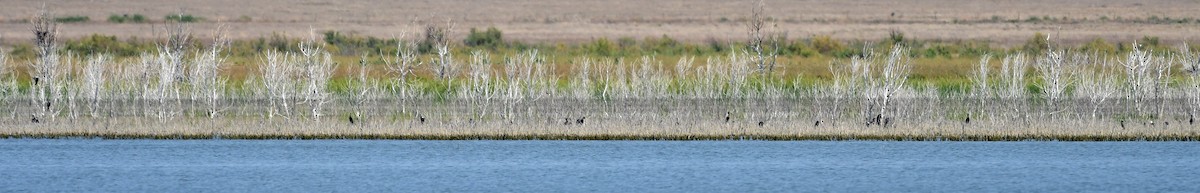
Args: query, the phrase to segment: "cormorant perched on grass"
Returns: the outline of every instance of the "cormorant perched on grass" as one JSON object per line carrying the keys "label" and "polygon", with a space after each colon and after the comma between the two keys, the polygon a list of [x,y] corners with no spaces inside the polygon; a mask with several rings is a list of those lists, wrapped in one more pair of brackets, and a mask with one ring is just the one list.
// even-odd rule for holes
{"label": "cormorant perched on grass", "polygon": [[582,117],[576,120],[576,124],[578,124],[582,125],[584,123],[584,119],[587,117]]}
{"label": "cormorant perched on grass", "polygon": [[1119,122],[1119,126],[1120,125],[1122,129],[1123,129],[1127,128],[1125,126],[1125,122],[1126,121],[1122,120]]}
{"label": "cormorant perched on grass", "polygon": [[571,122],[570,118],[564,118],[563,126],[564,125],[570,125],[571,123]]}
{"label": "cormorant perched on grass", "polygon": [[1195,120],[1194,122],[1194,115],[1190,115],[1189,118],[1189,124],[1194,124]]}
{"label": "cormorant perched on grass", "polygon": [[423,115],[418,115],[419,121],[422,124],[426,123],[425,122],[425,117],[424,119]]}
{"label": "cormorant perched on grass", "polygon": [[970,124],[971,120],[970,115],[969,115],[965,118],[964,123],[966,124]]}
{"label": "cormorant perched on grass", "polygon": [[765,125],[765,121],[760,121],[757,123],[759,127],[763,127]]}
{"label": "cormorant perched on grass", "polygon": [[347,116],[348,120],[350,124],[355,124],[355,120],[353,116]]}
{"label": "cormorant perched on grass", "polygon": [[39,119],[37,117],[33,116],[31,116],[31,122],[34,123],[40,123]]}
{"label": "cormorant perched on grass", "polygon": [[727,111],[726,115],[725,113],[725,121],[726,123],[730,122],[730,112]]}
{"label": "cormorant perched on grass", "polygon": [[821,123],[821,121],[819,120],[817,121],[815,121],[814,127],[819,127]]}

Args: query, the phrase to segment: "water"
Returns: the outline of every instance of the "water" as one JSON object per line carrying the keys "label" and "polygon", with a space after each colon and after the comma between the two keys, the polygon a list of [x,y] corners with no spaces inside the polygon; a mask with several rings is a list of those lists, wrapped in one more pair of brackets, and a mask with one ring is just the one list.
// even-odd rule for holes
{"label": "water", "polygon": [[281,141],[196,140],[190,141],[154,140],[35,140],[9,139],[0,141],[0,192],[290,192],[697,192],[997,192],[1069,192],[1090,191],[1113,192],[1200,192],[1200,144],[1192,142],[855,142],[802,141],[794,142],[742,141],[371,141],[367,140]]}

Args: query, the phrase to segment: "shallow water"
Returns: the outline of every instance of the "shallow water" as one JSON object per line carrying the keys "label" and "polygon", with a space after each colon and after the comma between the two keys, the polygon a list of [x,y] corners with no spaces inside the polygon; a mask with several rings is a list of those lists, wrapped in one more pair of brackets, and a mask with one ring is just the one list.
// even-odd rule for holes
{"label": "shallow water", "polygon": [[236,140],[42,140],[0,139],[0,192],[162,192],[258,192],[267,191],[290,192],[478,192],[624,192],[797,192],[918,192],[941,191],[966,192],[1075,192],[1082,191],[1131,192],[1200,191],[1200,144],[1193,142],[894,142],[860,141],[406,141],[334,140],[301,141],[285,140],[240,141]]}

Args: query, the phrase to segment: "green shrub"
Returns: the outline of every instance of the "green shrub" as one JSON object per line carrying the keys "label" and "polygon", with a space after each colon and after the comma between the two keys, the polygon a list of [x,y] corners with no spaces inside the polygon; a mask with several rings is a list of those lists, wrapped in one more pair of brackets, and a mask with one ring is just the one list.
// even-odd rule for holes
{"label": "green shrub", "polygon": [[610,56],[616,56],[618,53],[618,47],[611,41],[604,37],[594,40],[590,43],[583,45],[585,52],[596,55],[609,57]]}
{"label": "green shrub", "polygon": [[834,52],[839,52],[843,50],[846,50],[846,46],[841,42],[833,39],[829,36],[825,35],[820,35],[812,38],[811,43],[812,47],[816,49],[819,53],[823,54],[828,55],[834,54]]}
{"label": "green shrub", "polygon": [[127,14],[117,15],[118,14],[113,14],[108,17],[107,21],[111,23],[142,23],[146,22],[146,20],[144,16],[140,14],[135,14],[131,15]]}
{"label": "green shrub", "polygon": [[1110,54],[1117,53],[1118,49],[1116,45],[1109,43],[1101,38],[1096,38],[1091,41],[1083,45],[1079,50],[1089,53],[1095,53]]}
{"label": "green shrub", "polygon": [[1022,47],[1022,51],[1028,53],[1039,54],[1049,47],[1049,43],[1048,36],[1040,32],[1036,32],[1034,36],[1027,40],[1025,44]]}
{"label": "green shrub", "polygon": [[475,28],[471,28],[469,33],[464,42],[465,46],[479,47],[483,47],[493,49],[503,46],[502,32],[494,27],[490,27],[485,31],[479,31]]}
{"label": "green shrub", "polygon": [[643,52],[650,52],[644,54],[653,54],[657,55],[659,54],[672,55],[681,54],[685,49],[680,42],[669,37],[663,34],[660,38],[656,38],[650,37],[645,38],[643,42]]}
{"label": "green shrub", "polygon": [[54,18],[55,22],[62,23],[70,23],[85,22],[90,21],[90,18],[86,16],[68,16],[64,17],[60,17]]}
{"label": "green shrub", "polygon": [[165,20],[171,22],[178,22],[185,23],[198,22],[203,20],[203,18],[195,16],[188,14],[171,14],[173,15],[169,15],[165,16]]}
{"label": "green shrub", "polygon": [[395,53],[395,52],[398,41],[394,39],[382,39],[374,37],[367,37],[356,35],[347,35],[347,34],[334,31],[327,31],[323,33],[324,40],[329,51],[334,54],[351,56],[365,54]]}
{"label": "green shrub", "polygon": [[97,53],[106,53],[122,57],[127,57],[136,56],[142,53],[152,50],[154,46],[153,43],[147,42],[143,42],[133,39],[123,41],[118,39],[116,36],[111,36],[95,34],[76,40],[71,40],[64,42],[64,50],[65,50],[75,53],[80,53],[86,55]]}

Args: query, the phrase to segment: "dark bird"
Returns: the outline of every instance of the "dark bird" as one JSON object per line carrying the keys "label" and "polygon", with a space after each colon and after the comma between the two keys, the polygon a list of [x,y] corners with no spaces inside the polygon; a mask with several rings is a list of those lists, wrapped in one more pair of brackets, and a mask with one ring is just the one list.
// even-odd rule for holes
{"label": "dark bird", "polygon": [[970,116],[969,115],[965,118],[964,123],[966,124],[970,124],[971,120]]}
{"label": "dark bird", "polygon": [[817,120],[819,121],[815,121],[814,127],[816,127],[820,126],[821,122],[822,121]]}
{"label": "dark bird", "polygon": [[727,111],[726,115],[725,113],[725,121],[726,123],[730,122],[730,112]]}
{"label": "dark bird", "polygon": [[1194,124],[1195,120],[1194,122],[1194,116],[1190,116],[1189,119],[1189,124]]}
{"label": "dark bird", "polygon": [[36,117],[34,117],[30,116],[32,117],[31,120],[32,123],[40,123],[39,119]]}
{"label": "dark bird", "polygon": [[760,121],[756,124],[760,127],[762,127],[766,124],[765,123],[764,121]]}
{"label": "dark bird", "polygon": [[564,118],[563,126],[564,125],[570,125],[571,123],[571,122],[570,118]]}
{"label": "dark bird", "polygon": [[39,82],[40,79],[36,77],[35,77],[33,78],[32,78],[34,86],[35,85],[39,84],[40,80]]}
{"label": "dark bird", "polygon": [[353,116],[347,116],[348,120],[350,124],[355,124],[355,120]]}
{"label": "dark bird", "polygon": [[576,120],[576,124],[580,124],[581,125],[583,124],[586,117],[582,117]]}
{"label": "dark bird", "polygon": [[877,114],[877,116],[868,119],[866,123],[867,126],[871,126],[872,124],[876,125],[880,125],[882,117],[881,114]]}
{"label": "dark bird", "polygon": [[1125,126],[1125,122],[1126,121],[1122,120],[1119,122],[1119,126],[1120,125],[1122,129],[1123,129],[1127,128]]}
{"label": "dark bird", "polygon": [[420,123],[424,124],[425,122],[425,117],[424,119],[423,115],[418,115],[419,121]]}
{"label": "dark bird", "polygon": [[889,127],[891,122],[892,118],[888,117],[890,118],[884,118],[881,125],[886,128],[887,127]]}

